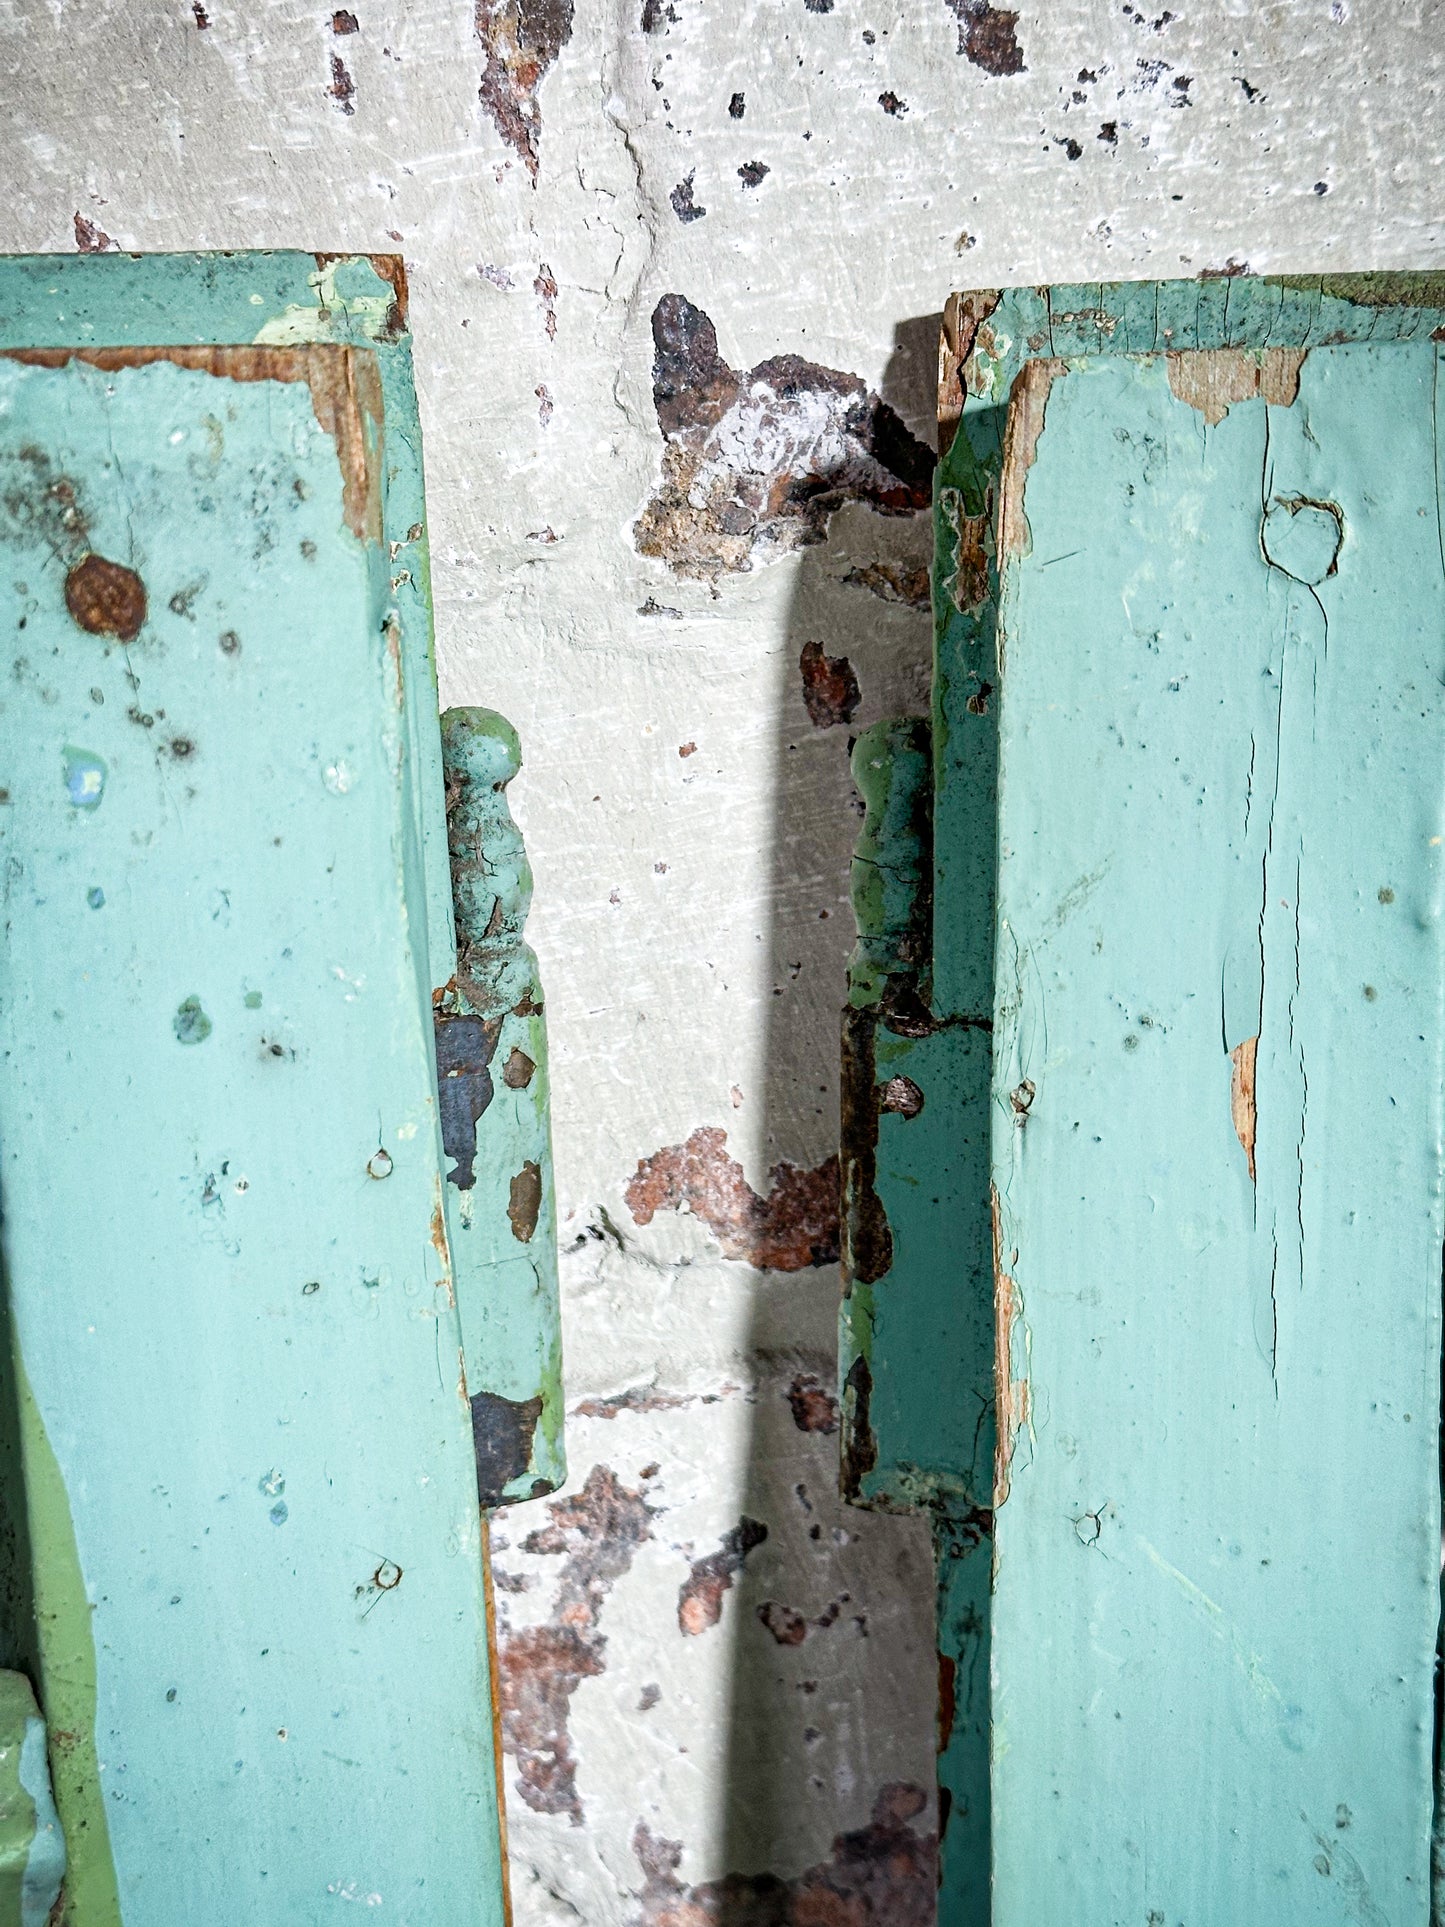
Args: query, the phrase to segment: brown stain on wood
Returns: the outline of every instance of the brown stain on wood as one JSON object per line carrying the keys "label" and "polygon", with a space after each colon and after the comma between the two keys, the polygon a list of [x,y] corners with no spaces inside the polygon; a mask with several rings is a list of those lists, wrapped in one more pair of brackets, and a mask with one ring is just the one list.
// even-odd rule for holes
{"label": "brown stain on wood", "polygon": [[528,1160],[510,1182],[507,1213],[514,1238],[523,1243],[530,1242],[536,1228],[542,1200],[542,1183],[540,1167],[536,1162]]}
{"label": "brown stain on wood", "polygon": [[1176,398],[1199,410],[1208,426],[1218,426],[1233,404],[1259,398],[1273,406],[1291,406],[1298,396],[1300,370],[1307,350],[1277,347],[1257,352],[1240,349],[1218,349],[1168,352],[1166,358],[1170,387]]}
{"label": "brown stain on wood", "polygon": [[393,294],[380,337],[387,341],[394,341],[406,332],[408,322],[409,294],[406,269],[403,257],[395,254],[374,253],[362,255],[333,251],[314,253],[318,269],[324,270],[333,263],[361,259],[366,260],[380,279],[389,284]]}
{"label": "brown stain on wood", "polygon": [[1258,1035],[1245,1039],[1231,1051],[1231,1114],[1235,1132],[1245,1153],[1251,1183],[1256,1180],[1255,1148],[1257,1120],[1256,1097],[1256,1069]]}
{"label": "brown stain on wood", "polygon": [[1011,1466],[1015,1441],[1020,1427],[1027,1422],[1029,1389],[1027,1380],[1014,1379],[1012,1369],[1012,1333],[1018,1309],[1018,1296],[1015,1281],[1003,1266],[1001,1208],[997,1187],[990,1185],[990,1200],[995,1296],[995,1372],[996,1434],[993,1507],[995,1513],[1007,1500],[1011,1487]]}
{"label": "brown stain on wood", "polygon": [[380,543],[382,531],[382,389],[374,354],[345,344],[315,343],[295,345],[23,348],[0,351],[7,359],[28,365],[60,369],[74,360],[111,373],[161,362],[239,382],[301,382],[307,384],[318,423],[335,444],[341,473],[343,520],[360,540]]}
{"label": "brown stain on wood", "polygon": [[1028,473],[1034,462],[1054,381],[1068,372],[1064,361],[1043,356],[1025,363],[1013,385],[1005,433],[1000,488],[998,548],[1000,555],[1027,555],[1032,544],[1024,506],[1024,494]]}

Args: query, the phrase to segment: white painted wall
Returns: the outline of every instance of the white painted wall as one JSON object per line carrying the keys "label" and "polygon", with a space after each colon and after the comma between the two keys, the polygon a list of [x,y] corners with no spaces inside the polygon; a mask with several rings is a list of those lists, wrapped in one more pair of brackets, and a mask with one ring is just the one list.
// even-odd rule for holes
{"label": "white painted wall", "polygon": [[[1016,27],[1026,71],[998,78],[963,57],[951,2],[674,0],[644,34],[640,0],[584,0],[541,90],[536,183],[478,103],[484,55],[468,0],[354,0],[359,32],[337,36],[322,0],[207,0],[208,26],[181,0],[0,0],[6,168],[0,247],[71,250],[77,213],[128,249],[286,246],[404,252],[408,265],[427,458],[443,698],[499,706],[521,729],[528,764],[513,793],[538,876],[532,931],[549,986],[571,1402],[650,1387],[656,1408],[572,1421],[574,1488],[600,1465],[653,1509],[629,1513],[638,1544],[538,1504],[500,1523],[498,1561],[511,1630],[550,1624],[569,1569],[595,1664],[569,1699],[576,1811],[510,1802],[518,1925],[653,1921],[633,1829],[681,1843],[681,1883],[821,1864],[840,1830],[864,1826],[885,1783],[930,1781],[933,1675],[926,1534],[915,1522],[845,1514],[831,1497],[837,1437],[796,1427],[785,1391],[799,1370],[828,1376],[837,1286],[831,1267],[764,1275],[725,1257],[699,1220],[668,1212],[635,1227],[622,1193],[640,1158],[718,1124],[758,1189],[775,1159],[816,1167],[836,1144],[836,1022],[847,946],[846,857],[854,830],[843,728],[815,729],[802,706],[797,656],[806,640],[853,661],[863,689],[858,721],[926,705],[927,616],[843,580],[877,558],[925,559],[926,524],[845,507],[826,543],[709,584],[637,555],[629,532],[659,474],[649,315],[662,293],[681,292],[710,315],[735,369],[787,351],[880,385],[926,438],[931,404],[929,354],[904,352],[953,286],[1191,274],[1235,260],[1262,271],[1442,266],[1440,13],[1426,0],[1172,0],[1176,17],[1107,0],[1025,1]],[[745,1513],[769,1526],[711,1626],[683,1635],[678,1588]],[[813,1621],[800,1644],[779,1645],[757,1615],[772,1600]],[[689,175],[700,218],[682,221],[669,196]],[[335,55],[355,84],[349,113],[331,93]],[[553,278],[555,333],[536,284]]]}

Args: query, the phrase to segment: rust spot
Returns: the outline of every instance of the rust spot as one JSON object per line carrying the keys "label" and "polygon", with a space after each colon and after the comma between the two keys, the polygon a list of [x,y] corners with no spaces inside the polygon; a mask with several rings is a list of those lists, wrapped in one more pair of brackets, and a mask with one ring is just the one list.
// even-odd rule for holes
{"label": "rust spot", "polygon": [[749,1553],[768,1538],[768,1527],[744,1515],[737,1526],[724,1533],[717,1551],[695,1562],[678,1593],[678,1622],[683,1635],[696,1636],[719,1622],[723,1597],[730,1590]]}
{"label": "rust spot", "polygon": [[1231,1051],[1231,1113],[1234,1129],[1246,1156],[1249,1177],[1253,1183],[1256,1178],[1255,1146],[1256,1142],[1256,1068],[1258,1035],[1245,1039]]}
{"label": "rust spot", "polygon": [[830,658],[816,640],[803,645],[800,660],[804,704],[814,727],[825,728],[851,722],[861,698],[858,679],[847,657]]}
{"label": "rust spot", "polygon": [[331,30],[334,35],[339,36],[353,35],[359,31],[359,23],[355,14],[344,9],[334,11],[331,17]]}
{"label": "rust spot", "polygon": [[[501,1505],[506,1485],[526,1475],[531,1460],[534,1434],[544,1406],[540,1395],[518,1402],[484,1390],[469,1397],[469,1403],[480,1505],[489,1509]],[[553,1489],[544,1482],[541,1491]],[[535,1490],[527,1497],[541,1496]]]}
{"label": "rust spot", "polygon": [[911,1119],[919,1115],[924,1108],[925,1100],[923,1091],[913,1080],[900,1074],[889,1079],[879,1088],[878,1103],[880,1111],[892,1113]]}
{"label": "rust spot", "polygon": [[1063,360],[1040,358],[1028,361],[1015,378],[1005,432],[1000,491],[998,547],[1001,555],[1028,554],[1031,542],[1024,506],[1024,492],[1027,476],[1034,462],[1053,382],[1067,372]]}
{"label": "rust spot", "polygon": [[697,753],[697,746],[695,742],[689,741],[679,746],[678,754],[681,759],[686,759]]}
{"label": "rust spot", "polygon": [[633,529],[639,551],[660,558],[679,575],[708,579],[753,567],[825,537],[829,516],[846,500],[860,500],[885,513],[912,514],[929,506],[934,456],[914,438],[896,413],[856,376],[818,366],[795,355],[781,354],[738,373],[719,354],[715,329],[708,316],[679,294],[667,294],[653,311],[653,401],[664,440],[661,482]]}
{"label": "rust spot", "polygon": [[[381,540],[381,452],[382,392],[376,358],[370,351],[332,343],[294,346],[187,346],[116,348],[36,348],[0,350],[6,358],[25,364],[57,368],[75,360],[112,372],[162,361],[238,382],[270,381],[307,383],[318,422],[336,445],[343,486],[343,519],[361,540]],[[372,257],[374,262],[390,261],[394,257]],[[337,257],[316,256],[319,262]]]}
{"label": "rust spot", "polygon": [[71,568],[65,580],[64,592],[67,609],[80,627],[93,634],[113,636],[128,643],[138,635],[147,615],[147,597],[143,580],[134,570],[92,552]]}
{"label": "rust spot", "polygon": [[938,1711],[937,1752],[945,1753],[950,1743],[956,1714],[956,1685],[957,1665],[953,1658],[940,1651],[938,1655]]}
{"label": "rust spot", "polygon": [[736,171],[745,188],[756,188],[771,170],[768,165],[758,160],[754,160],[741,165]]}
{"label": "rust spot", "polygon": [[535,1231],[542,1198],[542,1181],[539,1164],[529,1160],[511,1180],[507,1212],[513,1235],[519,1242],[528,1243]]}
{"label": "rust spot", "polygon": [[532,285],[542,307],[545,331],[549,341],[556,340],[557,322],[555,305],[558,292],[558,284],[548,264],[542,262]]}
{"label": "rust spot", "polygon": [[747,1182],[741,1164],[726,1155],[727,1131],[706,1125],[695,1130],[684,1144],[667,1147],[640,1162],[624,1194],[635,1224],[648,1225],[659,1210],[685,1210],[700,1218],[716,1237],[725,1257],[744,1260],[761,1270],[794,1271],[835,1262],[839,1255],[839,1180],[836,1154],[809,1171],[782,1160],[770,1169],[767,1197],[760,1197]]}
{"label": "rust spot", "polygon": [[909,109],[907,103],[889,89],[878,96],[878,104],[883,108],[884,112],[894,117],[905,117]]}
{"label": "rust spot", "polygon": [[1258,353],[1236,349],[1195,350],[1168,353],[1166,358],[1170,387],[1176,398],[1199,410],[1211,427],[1223,420],[1232,404],[1259,398],[1274,406],[1291,406],[1298,396],[1300,370],[1307,352],[1303,349],[1271,348]]}
{"label": "rust spot", "polygon": [[610,1467],[594,1465],[580,1493],[549,1503],[550,1523],[530,1534],[521,1548],[529,1554],[566,1555],[548,1622],[514,1632],[504,1629],[498,1647],[498,1696],[504,1746],[517,1762],[517,1793],[534,1812],[567,1815],[574,1826],[581,1826],[584,1814],[576,1788],[576,1763],[569,1732],[570,1701],[581,1679],[603,1673],[607,1638],[598,1628],[602,1607],[614,1584],[629,1570],[639,1548],[650,1538],[654,1511],[639,1492],[623,1487]]}
{"label": "rust spot", "polygon": [[778,1645],[799,1646],[805,1641],[808,1631],[808,1623],[805,1617],[793,1608],[775,1601],[766,1601],[756,1609],[758,1619]]}
{"label": "rust spot", "polygon": [[690,1887],[679,1879],[682,1844],[656,1836],[640,1821],[631,1842],[644,1877],[638,1927],[719,1927],[722,1922],[745,1927],[932,1927],[938,1906],[937,1839],[932,1833],[916,1833],[911,1823],[927,1810],[928,1798],[922,1786],[896,1781],[879,1790],[868,1826],[835,1836],[828,1858],[797,1875],[786,1878],[773,1873],[729,1873],[719,1880]]}
{"label": "rust spot", "polygon": [[694,200],[695,169],[674,186],[669,195],[669,202],[679,221],[685,225],[704,218],[707,210]]}
{"label": "rust spot", "polygon": [[911,608],[926,611],[930,605],[930,581],[928,567],[895,562],[874,562],[860,568],[851,569],[842,579],[846,585],[862,587],[885,601],[902,603]]}
{"label": "rust spot", "polygon": [[75,241],[78,251],[85,253],[101,253],[115,251],[118,245],[107,233],[76,211],[73,222]]}
{"label": "rust spot", "polygon": [[1004,77],[1027,71],[1017,37],[1018,12],[997,8],[985,0],[946,0],[958,21],[958,52],[966,56],[970,62],[995,77]]}
{"label": "rust spot", "polygon": [[198,30],[207,30],[211,24],[209,16],[201,0],[193,0],[192,11],[196,26]]}
{"label": "rust spot", "polygon": [[478,98],[505,143],[523,161],[535,186],[539,164],[539,143],[542,123],[538,94],[542,80],[572,36],[574,0],[477,0],[474,28],[486,54]]}
{"label": "rust spot", "polygon": [[788,1387],[787,1396],[795,1424],[801,1432],[831,1434],[837,1431],[839,1422],[839,1408],[837,1398],[815,1374],[798,1373]]}
{"label": "rust spot", "polygon": [[511,1051],[502,1072],[503,1084],[510,1089],[524,1089],[530,1084],[536,1068],[535,1061],[519,1047],[514,1047]]}
{"label": "rust spot", "polygon": [[330,57],[331,82],[326,92],[345,115],[354,115],[355,83],[340,55],[333,52]]}

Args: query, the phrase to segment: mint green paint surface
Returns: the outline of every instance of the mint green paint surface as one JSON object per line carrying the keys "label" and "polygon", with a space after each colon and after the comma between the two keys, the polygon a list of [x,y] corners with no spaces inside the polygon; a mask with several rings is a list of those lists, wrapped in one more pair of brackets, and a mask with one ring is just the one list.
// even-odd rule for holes
{"label": "mint green paint surface", "polygon": [[29,1680],[17,1672],[0,1672],[0,1920],[8,1927],[43,1927],[58,1896],[65,1867],[65,1845],[52,1795],[46,1753],[46,1734]]}
{"label": "mint green paint surface", "polygon": [[[113,370],[0,363],[0,627],[9,651],[0,742],[6,917],[0,960],[0,1177],[17,1408],[6,1485],[22,1480],[33,1597],[7,1587],[6,1642],[38,1682],[72,1862],[65,1919],[74,1927],[157,1927],[208,1919],[324,1921],[349,1902],[399,1922],[500,1922],[502,1901],[476,1478],[446,1244],[435,1232],[444,1171],[431,1048],[431,990],[454,972],[414,398],[388,286],[368,263],[250,257],[7,263],[0,270],[0,346],[341,341],[376,359],[384,431],[368,430],[371,469],[384,479],[381,540],[361,540],[345,522],[339,457],[303,381],[240,381],[161,360]],[[63,586],[79,543],[141,575],[148,611],[133,642],[85,631],[67,612]],[[51,1699],[87,1718],[78,1730],[58,1723]],[[68,478],[85,528],[65,524]]]}
{"label": "mint green paint surface", "polygon": [[522,764],[517,734],[503,717],[481,708],[453,708],[442,719],[453,899],[456,913],[457,975],[437,1006],[437,1054],[445,1140],[450,1162],[445,1190],[447,1227],[454,1262],[480,1491],[487,1505],[534,1497],[558,1487],[565,1479],[556,1232],[545,1017],[536,957],[522,939],[533,888],[532,871],[504,792]]}
{"label": "mint green paint surface", "polygon": [[[1003,1925],[1150,1914],[1217,1927],[1242,1920],[1426,1922],[1439,1541],[1442,740],[1445,606],[1433,413],[1438,349],[1424,344],[1313,349],[1290,408],[1244,401],[1213,426],[1172,392],[1164,360],[1093,362],[1056,378],[1023,498],[1033,542],[1004,572],[994,1149],[1016,1386],[1011,1491],[998,1513],[994,1646],[995,1919]],[[1231,1051],[1258,1036],[1256,1181],[1231,1116]]]}
{"label": "mint green paint surface", "polygon": [[[869,1059],[845,1114],[844,1169],[871,1176],[848,1207],[844,1242],[883,1262],[844,1289],[843,1365],[868,1364],[868,1426],[845,1398],[845,1479],[876,1503],[926,1505],[939,1557],[939,1645],[954,1716],[942,1753],[941,1927],[998,1922],[1402,1922],[1428,1917],[1430,1670],[1438,1618],[1439,966],[1433,888],[1440,792],[1441,548],[1433,453],[1439,277],[1392,275],[1011,289],[961,298],[963,421],[937,477],[931,890],[918,893],[932,943],[915,968],[932,1023],[901,1039],[882,1020],[879,980],[852,1001],[876,1018],[864,1049],[848,1019],[844,1072]],[[1006,1292],[1010,1459],[1001,1461],[994,1592],[958,1495],[986,1502],[995,1409],[970,1425],[995,1361],[989,1155],[991,1135]],[[1010,399],[1019,370],[1040,357],[1060,360],[1029,480],[1019,556],[1005,568],[1001,639],[998,517]],[[1213,424],[1169,388],[1167,354],[1229,348],[1288,386],[1276,350],[1306,351],[1293,406],[1238,399]],[[1230,1050],[1258,1031],[1257,1187],[1232,1124]],[[882,1085],[902,1065],[927,1099],[911,1119],[857,1101]],[[1144,682],[1169,638],[1195,652],[1177,690]],[[975,1684],[993,1643],[993,1762]],[[1102,1109],[1110,1153],[1073,1141]],[[1346,524],[1337,573],[1320,575],[1337,527],[1330,500]],[[1174,1028],[1138,1021],[1172,991]],[[1300,990],[1294,991],[1294,905],[1302,900]],[[1010,780],[999,800],[1000,713]],[[1001,852],[1008,924],[996,922]]]}

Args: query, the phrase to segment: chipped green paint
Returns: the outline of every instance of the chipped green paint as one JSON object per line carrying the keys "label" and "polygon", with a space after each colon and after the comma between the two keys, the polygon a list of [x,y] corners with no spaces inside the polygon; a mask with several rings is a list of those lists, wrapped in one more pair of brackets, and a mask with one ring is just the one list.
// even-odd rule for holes
{"label": "chipped green paint", "polygon": [[[419,1927],[438,1918],[499,1927],[503,1910],[481,1546],[469,1414],[457,1391],[464,1325],[452,1298],[429,1008],[455,967],[417,421],[398,267],[354,259],[243,255],[13,261],[1,271],[0,358],[0,459],[40,518],[5,530],[0,633],[23,634],[0,733],[9,896],[0,965],[7,1078],[0,1090],[6,1280],[17,1360],[34,1400],[6,1417],[7,1532],[32,1555],[4,1589],[6,1655],[38,1681],[71,1861],[62,1918],[73,1927],[181,1927],[215,1915],[319,1921],[350,1901]],[[137,573],[147,605],[131,642],[61,594],[77,542]],[[85,1185],[85,1213],[54,1209],[63,1171]],[[67,791],[77,755],[101,775],[75,803]]]}
{"label": "chipped green paint", "polygon": [[0,1671],[0,1921],[7,1927],[45,1927],[59,1893],[66,1862],[65,1845],[51,1791],[46,1755],[46,1734],[29,1680],[17,1672]]}
{"label": "chipped green paint", "polygon": [[452,891],[457,932],[457,973],[436,1004],[436,1038],[444,1139],[451,1164],[445,1187],[446,1220],[453,1259],[480,1492],[486,1506],[535,1497],[559,1487],[565,1477],[560,1333],[546,1028],[536,957],[523,938],[534,882],[520,832],[512,818],[505,790],[521,767],[520,744],[510,723],[485,708],[453,708],[442,719]]}
{"label": "chipped green paint", "polygon": [[[911,1497],[939,1515],[939,1495],[970,1489],[979,1502],[979,1532],[955,1532],[952,1551],[936,1529],[939,1566],[939,1643],[955,1699],[958,1679],[988,1664],[991,1603],[985,1557],[974,1557],[991,1493],[984,1473],[995,1423],[991,1399],[975,1440],[959,1421],[978,1401],[993,1369],[993,1226],[988,1183],[990,1161],[1006,1153],[1002,1176],[1009,1178],[1020,1147],[1040,1142],[1044,1085],[1016,1049],[1041,1001],[1055,1001],[1007,945],[1007,966],[995,968],[995,929],[1000,835],[1008,862],[1024,863],[999,794],[999,713],[1012,687],[1007,659],[1030,642],[1067,676],[1080,646],[1081,622],[1093,617],[1100,600],[1088,590],[1067,597],[1049,641],[1036,640],[1029,613],[1014,610],[1010,582],[1035,569],[1064,596],[1070,543],[1052,540],[1059,502],[1069,498],[1093,541],[1121,511],[1100,501],[1098,474],[1105,464],[1094,446],[1065,465],[1064,490],[1051,505],[1030,481],[1028,517],[1015,516],[1011,551],[999,508],[1007,491],[1005,456],[1012,446],[1020,478],[1054,433],[1053,416],[1040,438],[1042,406],[1030,424],[1015,383],[1031,362],[1060,366],[1065,394],[1078,371],[1112,361],[1131,394],[1149,383],[1168,398],[1165,421],[1178,418],[1207,448],[1266,414],[1291,425],[1303,419],[1282,406],[1295,375],[1305,382],[1319,350],[1346,343],[1373,343],[1374,352],[1388,359],[1397,344],[1426,344],[1445,327],[1440,276],[1345,276],[1268,280],[1228,277],[1205,282],[999,289],[957,297],[951,314],[962,405],[960,422],[937,471],[934,600],[932,1034],[915,1040],[884,1038],[888,1075],[900,1065],[924,1095],[924,1108],[911,1118],[863,1110],[857,1092],[887,1088],[884,1060],[860,1049],[854,1016],[845,1042],[845,1085],[856,1095],[845,1105],[845,1174],[851,1143],[872,1161],[867,1191],[886,1224],[885,1263],[844,1305],[844,1367],[861,1355],[867,1368],[867,1440],[845,1439],[845,1475],[874,1502],[907,1503]],[[1025,1744],[1052,1757],[1055,1709],[1023,1713],[996,1739],[1001,1798],[993,1919],[1135,1918],[1083,1882],[1076,1856],[1104,1836],[1087,1813],[1058,1824],[1083,1794],[1107,1792],[1117,1814],[1146,1801],[1151,1788],[1120,1794],[1095,1756],[1076,1744],[1065,1782],[1030,1780],[1021,1763]],[[1024,1458],[1049,1446],[1063,1429],[1058,1413],[1063,1378],[1039,1390],[1036,1331],[1027,1315],[1017,1316],[1012,1254],[1018,1242],[1006,1197],[999,1222],[1003,1376],[1008,1406],[1002,1473],[1015,1487],[1001,1514],[1001,1584],[1026,1587],[1031,1560],[1022,1554],[1008,1561],[1009,1512],[1018,1500]],[[986,1843],[990,1792],[986,1720],[954,1717],[939,1771],[951,1818],[943,1830],[940,1927],[981,1927],[990,1918]],[[1157,1899],[1159,1918],[1340,1917],[1339,1885],[1362,1918],[1377,1918],[1359,1851],[1335,1831],[1331,1809],[1324,1835],[1308,1848],[1326,1867],[1313,1864],[1298,1905],[1234,1898],[1232,1908],[1215,1906],[1218,1885],[1192,1910],[1187,1901]],[[1334,518],[1325,483],[1294,483],[1293,501],[1275,510],[1262,557],[1257,531],[1251,567],[1294,571],[1297,596],[1339,593],[1339,579],[1328,572]],[[1061,1606],[1078,1541],[1040,1584],[1043,1618],[993,1662],[997,1682],[1054,1679],[1039,1657],[1075,1631]],[[1023,785],[1014,785],[1015,808],[1038,785],[1052,798],[1050,823],[1076,836],[1080,824],[1099,820],[1096,776],[1039,768],[1028,736],[1020,736]],[[1081,930],[1115,886],[1104,854],[1057,882],[1059,930]],[[1414,1815],[1408,1854],[1417,1906],[1425,1832],[1420,1825],[1419,1746],[1405,1747],[1414,1791],[1401,1805]],[[941,1364],[937,1333],[956,1320],[961,1295],[977,1294],[976,1316],[951,1364]],[[976,1149],[980,1132],[996,1144],[947,1184],[937,1181],[941,1148],[967,1144]],[[921,1054],[959,1030],[974,1048],[930,1077]],[[1421,1354],[1438,1361],[1437,1311],[1427,1292]],[[1199,1751],[1169,1752],[1192,1777],[1180,1812],[1197,1803]],[[1432,1438],[1433,1386],[1412,1397],[1413,1420]],[[1067,1835],[1070,1875],[1058,1877],[1046,1843]],[[1051,858],[1057,830],[1028,840],[1028,863]],[[1249,1001],[1238,956],[1224,976],[1236,1004]],[[1146,1775],[1161,1755],[1152,1738],[1140,1739],[1136,1764]],[[1194,350],[1234,352],[1206,368],[1179,360]],[[1201,1581],[1194,1609],[1197,1623],[1217,1626]],[[931,1249],[927,1268],[906,1267],[909,1248]],[[1000,638],[1000,540],[1008,642]],[[917,1413],[932,1413],[934,1437],[920,1441]],[[1426,764],[1407,757],[1402,766],[1417,783]],[[1000,1060],[996,1070],[989,1028],[997,1017]],[[1194,406],[1168,387],[1172,370],[1186,396],[1193,387]],[[1433,528],[1434,506],[1422,502],[1421,529]],[[1251,484],[1256,524],[1259,522],[1259,473]],[[1023,717],[1020,729],[1038,727],[1042,709]],[[1178,1864],[1173,1841],[1158,1864]],[[1429,558],[1414,573],[1429,581]],[[1117,1845],[1110,1865],[1129,1859]],[[1141,1895],[1137,1919],[1151,1915]],[[1178,884],[1160,890],[1172,903]]]}

